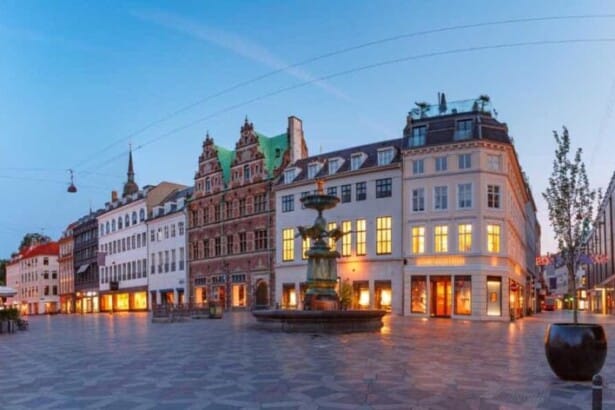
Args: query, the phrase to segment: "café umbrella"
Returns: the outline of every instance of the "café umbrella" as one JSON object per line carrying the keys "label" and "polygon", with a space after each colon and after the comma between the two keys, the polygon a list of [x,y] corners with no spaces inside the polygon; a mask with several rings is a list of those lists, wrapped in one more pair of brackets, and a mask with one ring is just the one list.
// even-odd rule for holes
{"label": "caf\u00e9 umbrella", "polygon": [[9,287],[4,286],[0,286],[0,297],[11,297],[16,295],[17,293],[18,292],[14,289]]}

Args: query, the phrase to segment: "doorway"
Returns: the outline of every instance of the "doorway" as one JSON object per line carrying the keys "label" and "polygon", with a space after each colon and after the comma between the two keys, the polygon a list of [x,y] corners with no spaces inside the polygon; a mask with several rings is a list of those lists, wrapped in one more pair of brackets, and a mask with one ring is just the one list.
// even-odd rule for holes
{"label": "doorway", "polygon": [[437,276],[430,278],[431,286],[431,293],[432,297],[431,302],[431,315],[437,317],[450,317],[452,309],[452,297],[451,276]]}

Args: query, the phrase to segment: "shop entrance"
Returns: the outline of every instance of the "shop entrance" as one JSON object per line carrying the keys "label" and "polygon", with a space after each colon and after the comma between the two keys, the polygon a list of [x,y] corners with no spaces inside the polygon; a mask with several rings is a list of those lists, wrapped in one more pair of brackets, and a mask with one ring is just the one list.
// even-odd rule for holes
{"label": "shop entrance", "polygon": [[431,288],[431,315],[437,317],[451,317],[452,301],[452,297],[451,276],[437,276],[430,278]]}

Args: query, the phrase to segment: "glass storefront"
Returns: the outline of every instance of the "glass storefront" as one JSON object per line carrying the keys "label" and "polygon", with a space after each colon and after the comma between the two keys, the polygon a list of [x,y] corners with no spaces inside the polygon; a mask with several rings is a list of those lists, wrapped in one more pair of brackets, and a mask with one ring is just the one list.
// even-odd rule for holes
{"label": "glass storefront", "polygon": [[133,309],[140,310],[146,310],[147,308],[147,293],[144,291],[140,292],[135,292],[133,298],[134,303],[133,305]]}
{"label": "glass storefront", "polygon": [[370,307],[370,302],[369,281],[353,281],[353,304],[355,308],[366,309]]}
{"label": "glass storefront", "polygon": [[232,307],[246,307],[246,284],[232,284]]}
{"label": "glass storefront", "polygon": [[472,315],[471,302],[471,290],[472,286],[471,281],[471,276],[455,276],[455,315]]}
{"label": "glass storefront", "polygon": [[195,290],[195,295],[194,302],[197,304],[207,304],[208,299],[207,296],[207,287],[196,287]]}
{"label": "glass storefront", "polygon": [[129,294],[127,293],[120,293],[115,295],[115,301],[114,310],[121,311],[126,310],[126,311],[130,309],[129,298]]}
{"label": "glass storefront", "polygon": [[427,313],[426,306],[427,295],[426,278],[425,276],[412,276],[411,281],[411,313]]}
{"label": "glass storefront", "polygon": [[282,307],[286,309],[293,309],[297,308],[297,300],[295,287],[295,283],[287,283],[283,284]]}
{"label": "glass storefront", "polygon": [[452,297],[451,276],[430,276],[431,293],[432,297],[431,304],[431,315],[437,317],[450,317],[452,308]]}
{"label": "glass storefront", "polygon": [[501,277],[487,277],[487,316],[502,316],[501,308],[502,310],[501,299]]}
{"label": "glass storefront", "polygon": [[376,309],[380,309],[388,311],[391,311],[392,294],[392,290],[391,281],[375,281],[375,305]]}

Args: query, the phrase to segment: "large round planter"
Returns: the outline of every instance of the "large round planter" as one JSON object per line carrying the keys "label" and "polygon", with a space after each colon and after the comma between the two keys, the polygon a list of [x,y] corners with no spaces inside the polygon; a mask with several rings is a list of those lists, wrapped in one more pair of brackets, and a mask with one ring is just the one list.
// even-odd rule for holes
{"label": "large round planter", "polygon": [[588,381],[602,369],[605,360],[607,351],[607,342],[604,330],[601,325],[595,324],[554,323],[548,326],[545,336],[545,351],[548,362],[554,373],[563,380]]}

